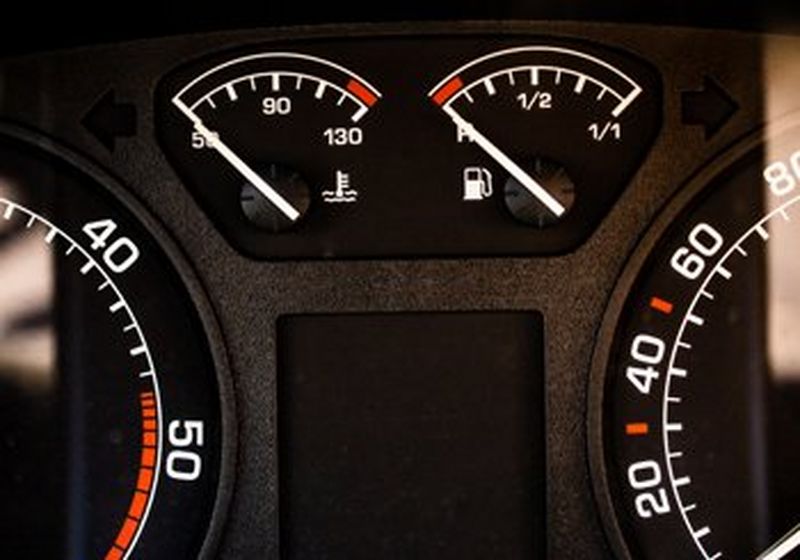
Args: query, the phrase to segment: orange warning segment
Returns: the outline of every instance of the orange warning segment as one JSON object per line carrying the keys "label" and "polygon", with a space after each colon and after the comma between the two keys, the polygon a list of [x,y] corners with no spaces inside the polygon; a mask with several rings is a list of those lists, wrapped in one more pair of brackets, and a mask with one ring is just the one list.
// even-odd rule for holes
{"label": "orange warning segment", "polygon": [[138,491],[136,491],[129,509],[128,515],[133,518],[139,520],[141,519],[147,504],[148,498],[148,494]]}
{"label": "orange warning segment", "polygon": [[626,424],[626,435],[635,436],[647,435],[649,432],[649,424],[642,422],[637,423],[630,423]]}
{"label": "orange warning segment", "polygon": [[449,81],[433,94],[432,99],[438,105],[442,105],[457,92],[462,89],[464,84],[460,78],[456,76]]}
{"label": "orange warning segment", "polygon": [[[153,481],[154,471],[157,460],[157,453],[156,449],[157,441],[157,410],[155,407],[154,394],[151,392],[145,392],[141,394],[142,415],[143,421],[142,450],[140,461],[140,469],[137,484],[137,489],[143,493],[145,502]],[[134,505],[131,505],[132,510],[128,513],[131,517],[138,518],[138,516],[133,514],[133,509]]]}
{"label": "orange warning segment", "polygon": [[148,492],[150,490],[153,478],[153,470],[148,468],[140,468],[139,474],[136,488],[144,492]]}
{"label": "orange warning segment", "polygon": [[136,532],[139,522],[131,518],[126,518],[122,528],[119,533],[115,541],[116,545],[124,550],[128,548]]}
{"label": "orange warning segment", "polygon": [[150,431],[143,433],[142,442],[143,447],[155,447],[157,442],[157,433]]}
{"label": "orange warning segment", "polygon": [[105,557],[105,560],[122,560],[125,551],[115,546],[113,546],[108,552]]}
{"label": "orange warning segment", "polygon": [[105,556],[103,560],[123,560],[143,520],[151,495],[150,491],[154,483],[154,471],[157,462],[158,422],[158,410],[154,392],[148,391],[140,393],[140,401],[143,426],[142,437],[142,450],[139,471],[135,490],[124,522],[113,544]]}
{"label": "orange warning segment", "polygon": [[351,92],[369,107],[372,107],[378,100],[378,96],[365,86],[354,79],[351,79],[346,86],[347,90]]}
{"label": "orange warning segment", "polygon": [[672,313],[674,306],[672,303],[658,297],[652,297],[650,303],[650,307],[655,310],[668,315]]}
{"label": "orange warning segment", "polygon": [[141,466],[148,467],[155,467],[156,457],[156,453],[155,449],[151,448],[146,448],[142,450],[141,461]]}

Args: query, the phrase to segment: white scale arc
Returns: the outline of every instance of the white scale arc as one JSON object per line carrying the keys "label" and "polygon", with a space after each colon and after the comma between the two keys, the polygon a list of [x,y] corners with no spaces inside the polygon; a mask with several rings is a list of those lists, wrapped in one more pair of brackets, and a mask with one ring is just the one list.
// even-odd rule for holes
{"label": "white scale arc", "polygon": [[[172,103],[183,115],[191,121],[196,131],[201,135],[208,146],[216,151],[238,172],[292,222],[297,221],[302,214],[266,180],[257,173],[220,138],[219,134],[208,127],[196,113],[197,106],[204,101],[210,101],[213,94],[225,89],[232,101],[237,97],[232,85],[242,79],[251,81],[259,75],[250,74],[228,81],[209,92],[205,92],[194,100],[185,99],[192,90],[217,73],[239,65],[257,61],[271,63],[281,60],[292,59],[311,62],[325,66],[354,79],[368,88],[378,98],[382,97],[379,91],[365,79],[337,64],[322,58],[306,54],[290,52],[270,52],[255,54],[232,59],[214,67],[196,77],[181,89],[172,99]],[[363,100],[332,83],[314,76],[298,73],[297,75],[320,84],[319,94],[328,87],[351,99],[359,108],[352,118],[355,123],[370,109]],[[286,72],[276,70],[272,75],[279,75]]]}
{"label": "white scale arc", "polygon": [[316,56],[293,52],[270,52],[266,53],[260,53],[236,58],[216,66],[201,74],[186,85],[174,96],[173,100],[182,98],[194,87],[216,73],[234,66],[240,64],[263,60],[269,60],[285,58],[290,59],[294,58],[300,60],[317,63],[342,73],[355,79],[369,88],[377,97],[381,97],[380,91],[362,77],[347,69],[342,66],[328,60]]}
{"label": "white scale arc", "polygon": [[188,104],[176,96],[172,103],[178,107],[187,106],[193,114],[199,106],[206,103],[213,108],[217,108],[211,99],[224,91],[232,103],[238,100],[238,91],[235,87],[242,83],[248,83],[247,87],[252,91],[257,91],[259,80],[269,79],[271,91],[277,93],[281,91],[281,84],[287,82],[282,77],[290,77],[295,84],[288,86],[287,91],[298,90],[305,82],[317,84],[314,95],[316,99],[322,99],[328,89],[340,95],[336,105],[341,105],[347,98],[359,108],[350,118],[353,123],[359,122],[369,109],[368,105],[353,93],[337,84],[306,73],[280,70],[274,70],[247,74],[233,79],[207,92],[203,96]]}
{"label": "white scale arc", "polygon": [[[800,196],[796,196],[770,212],[744,233],[722,256],[704,279],[687,309],[677,333],[671,352],[666,374],[662,404],[662,426],[671,425],[669,413],[671,405],[676,403],[671,397],[672,378],[685,378],[691,373],[676,365],[679,350],[691,349],[691,345],[683,342],[684,335],[689,325],[696,324],[691,318],[698,316],[693,312],[702,298],[710,300],[708,286],[717,275],[728,281],[732,276],[730,272],[724,265],[733,254],[746,254],[741,247],[744,242],[753,235],[758,235],[762,241],[767,241],[769,235],[763,235],[767,230],[765,225],[777,216],[785,220],[788,215],[786,210],[800,201]],[[670,446],[668,430],[662,428],[662,442],[667,469],[673,496],[684,524],[701,554],[705,560],[717,560],[723,557],[723,553],[719,551],[711,553],[701,540],[711,532],[708,527],[696,528],[690,519],[688,513],[696,509],[697,504],[685,504],[680,494],[678,480],[682,480],[686,477],[676,478],[673,460],[683,457],[683,452],[674,450]]]}
{"label": "white scale arc", "polygon": [[469,103],[474,102],[469,90],[483,84],[489,95],[493,95],[495,90],[491,80],[507,74],[510,83],[515,84],[514,72],[530,71],[531,83],[538,82],[538,71],[556,72],[557,84],[562,73],[577,76],[574,92],[580,94],[584,89],[587,82],[600,86],[599,100],[608,92],[618,101],[611,113],[614,118],[619,117],[636,100],[643,90],[641,86],[619,69],[605,61],[593,56],[576,50],[553,46],[542,46],[536,45],[511,48],[491,53],[467,63],[449,74],[431,89],[428,94],[431,98],[447,84],[464,73],[488,61],[518,54],[534,54],[565,55],[570,60],[578,60],[588,64],[602,72],[610,73],[628,87],[628,91],[620,91],[589,74],[565,66],[539,65],[517,65],[497,71],[487,75],[481,74],[478,78],[462,87],[443,103],[442,109],[459,129],[464,130],[476,144],[512,176],[557,218],[565,214],[566,208],[538,181],[526,172],[457,111],[452,104],[463,96]]}
{"label": "white scale arc", "polygon": [[[620,69],[601,59],[586,53],[577,50],[555,46],[541,45],[516,47],[494,52],[476,59],[456,69],[438,83],[429,91],[428,95],[432,96],[455,77],[460,75],[471,68],[495,58],[523,53],[540,53],[562,55],[587,62],[601,70],[610,73],[622,81],[629,87],[628,91],[620,91],[591,76],[564,67],[558,69],[576,74],[581,74],[586,78],[603,86],[605,92],[606,90],[617,99],[618,103],[611,113],[616,118],[623,114],[626,110],[639,96],[643,90],[639,84]],[[487,77],[482,76],[475,82],[465,84],[464,88],[445,103],[445,105],[451,103],[466,91]],[[509,72],[506,68],[502,73]]]}
{"label": "white scale arc", "polygon": [[157,372],[144,334],[136,317],[123,294],[111,277],[96,259],[73,238],[50,221],[42,216],[20,204],[4,197],[0,197],[0,204],[3,208],[2,215],[5,220],[12,220],[17,213],[24,214],[25,228],[30,230],[37,222],[46,228],[43,242],[50,244],[59,236],[66,242],[68,247],[65,254],[70,256],[77,251],[84,258],[86,263],[82,268],[88,267],[97,271],[103,279],[97,289],[112,289],[117,301],[111,306],[117,308],[111,312],[115,314],[124,311],[129,317],[121,331],[127,336],[133,333],[139,340],[130,352],[136,351],[135,357],[145,359],[147,366],[146,373],[151,376],[157,411],[157,443],[153,482],[142,517],[123,557],[127,560],[133,552],[149,517],[156,495],[160,478],[163,428],[162,423],[162,405]]}

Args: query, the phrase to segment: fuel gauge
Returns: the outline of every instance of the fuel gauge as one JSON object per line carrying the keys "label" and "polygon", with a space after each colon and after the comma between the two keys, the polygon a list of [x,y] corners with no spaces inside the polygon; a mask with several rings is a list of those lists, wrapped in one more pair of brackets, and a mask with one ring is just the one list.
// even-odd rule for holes
{"label": "fuel gauge", "polygon": [[[467,37],[377,37],[361,40],[314,40],[218,54],[179,67],[163,79],[156,94],[156,129],[165,152],[184,185],[231,245],[246,256],[259,259],[407,258],[560,254],[576,249],[593,231],[635,173],[661,127],[661,86],[657,71],[635,55],[604,46],[556,38],[487,40]],[[453,70],[453,60],[467,63]]]}
{"label": "fuel gauge", "polygon": [[464,156],[470,169],[480,170],[486,183],[492,182],[508,213],[521,223],[536,228],[553,228],[564,225],[558,237],[563,241],[582,236],[609,207],[636,168],[651,143],[660,123],[660,95],[657,81],[647,67],[609,52],[598,55],[582,50],[553,45],[529,45],[504,49],[478,58],[455,70],[430,90],[429,97],[455,125],[455,141],[465,145]]}

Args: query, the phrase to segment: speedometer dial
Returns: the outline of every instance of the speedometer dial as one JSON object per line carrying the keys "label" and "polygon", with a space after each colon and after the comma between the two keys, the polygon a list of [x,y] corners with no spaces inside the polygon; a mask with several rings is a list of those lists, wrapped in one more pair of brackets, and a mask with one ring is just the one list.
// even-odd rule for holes
{"label": "speedometer dial", "polygon": [[3,459],[0,463],[0,536],[4,558],[67,558],[118,560],[133,558],[197,558],[204,548],[216,500],[221,461],[222,419],[216,369],[208,337],[194,303],[154,234],[122,202],[94,179],[56,158],[4,136],[0,140],[0,447]]}
{"label": "speedometer dial", "polygon": [[605,375],[604,394],[594,401],[594,421],[597,467],[607,477],[598,481],[601,500],[609,499],[617,516],[611,527],[621,554],[639,558],[788,558],[800,551],[800,485],[794,475],[798,462],[800,387],[800,274],[796,250],[800,237],[800,128],[794,120],[763,143],[754,139],[701,174],[667,212],[644,243],[622,281],[606,321],[605,340],[598,351],[596,375]]}

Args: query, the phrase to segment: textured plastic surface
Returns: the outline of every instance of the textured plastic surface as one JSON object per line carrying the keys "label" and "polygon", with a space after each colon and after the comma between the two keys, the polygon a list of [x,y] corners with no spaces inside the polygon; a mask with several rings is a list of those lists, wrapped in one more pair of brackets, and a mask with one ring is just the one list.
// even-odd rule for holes
{"label": "textured plastic surface", "polygon": [[[632,249],[658,211],[701,164],[762,122],[761,42],[758,37],[735,33],[608,25],[537,23],[358,26],[256,31],[164,39],[6,60],[0,64],[3,88],[0,118],[32,128],[89,156],[117,177],[181,248],[212,305],[230,356],[239,440],[236,469],[225,482],[232,495],[229,509],[220,511],[213,546],[218,558],[279,558],[279,481],[277,448],[276,327],[278,318],[286,314],[499,310],[543,313],[545,328],[545,434],[548,482],[546,504],[548,558],[602,558],[611,556],[602,525],[611,512],[597,506],[593,496],[587,450],[587,392],[592,352],[603,313],[617,278]],[[436,259],[341,262],[254,262],[231,249],[175,175],[158,146],[154,131],[153,96],[158,80],[174,68],[198,56],[241,45],[308,37],[399,35],[500,33],[518,36],[553,36],[581,38],[629,51],[658,67],[664,84],[664,127],[651,153],[614,208],[587,242],[573,253],[550,258]],[[681,92],[699,90],[709,74],[739,103],[739,112],[709,141],[702,127],[684,125],[681,120]],[[133,103],[139,112],[137,136],[118,140],[112,154],[82,126],[82,116],[112,87],[118,102]]]}

